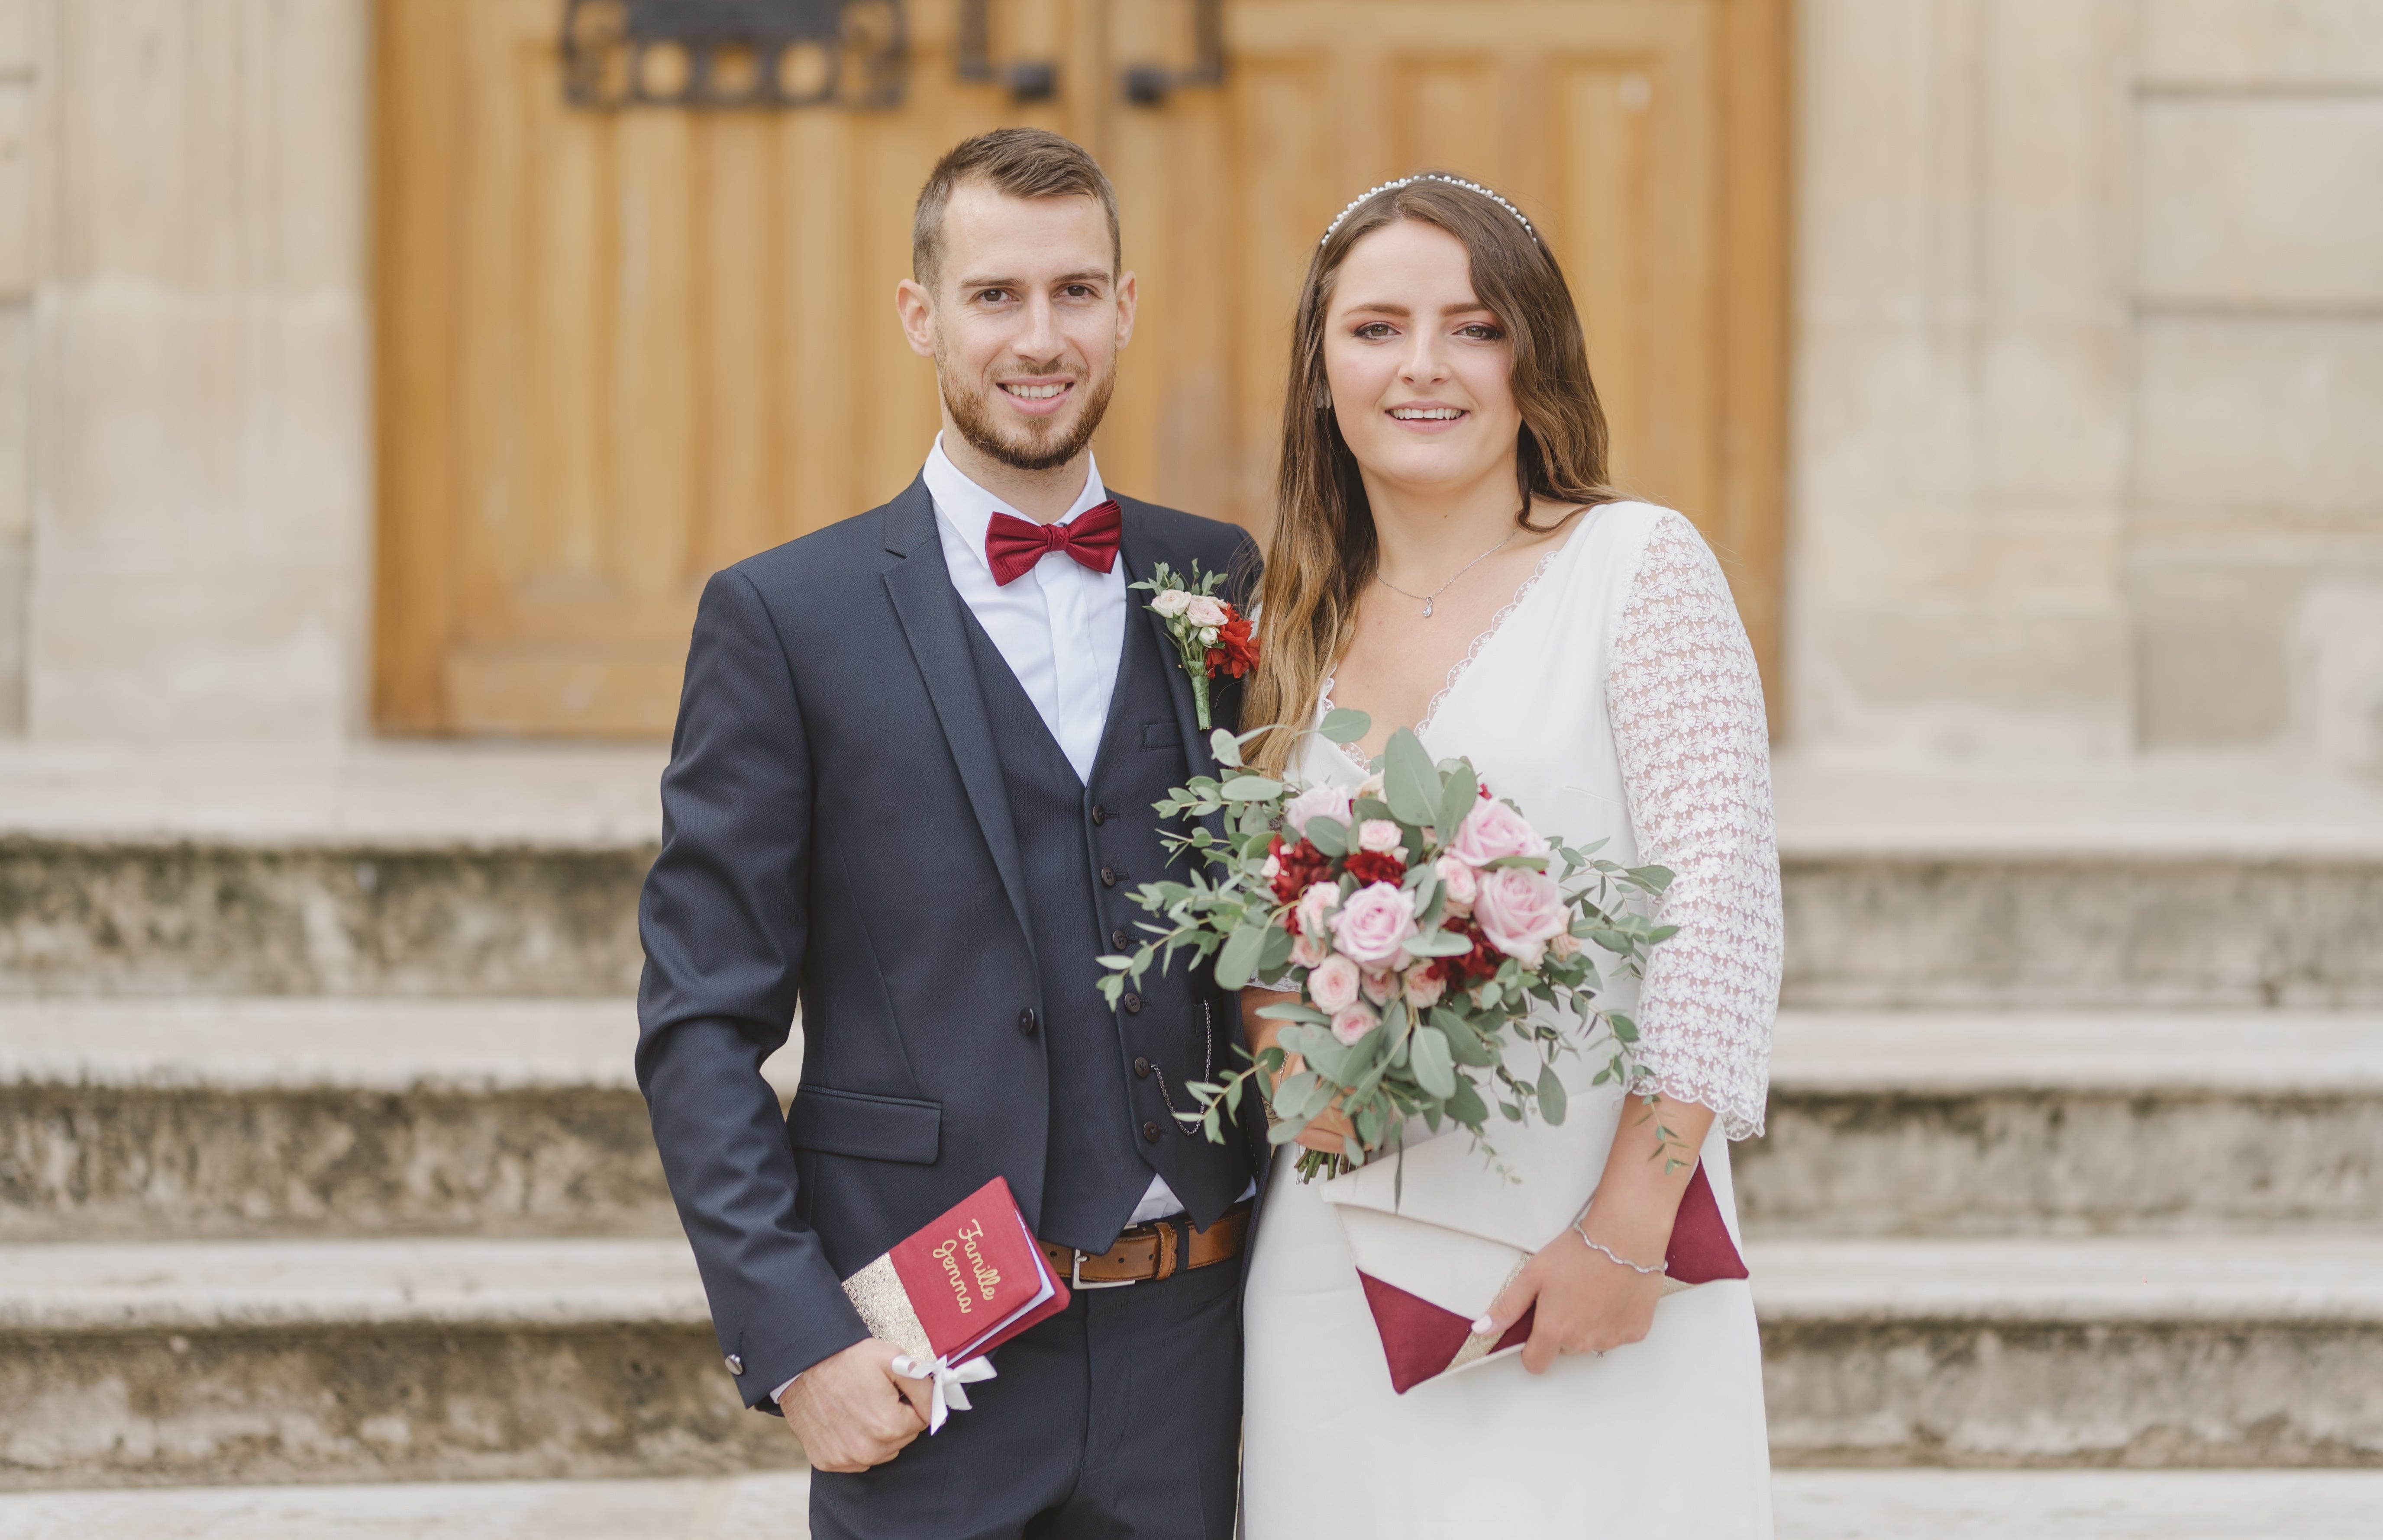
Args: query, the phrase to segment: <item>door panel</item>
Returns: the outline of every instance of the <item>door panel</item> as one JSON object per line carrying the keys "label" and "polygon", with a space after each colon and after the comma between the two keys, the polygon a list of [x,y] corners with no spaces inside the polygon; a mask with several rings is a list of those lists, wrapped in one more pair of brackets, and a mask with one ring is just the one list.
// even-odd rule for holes
{"label": "door panel", "polygon": [[955,80],[951,0],[912,0],[906,102],[893,111],[593,112],[566,107],[559,86],[558,0],[384,0],[379,18],[380,505],[379,721],[393,731],[642,735],[669,730],[695,598],[717,567],[884,499],[912,476],[937,425],[931,367],[908,352],[892,318],[892,288],[907,273],[909,204],[936,154],[970,131],[1026,120],[1069,133],[1099,153],[1120,190],[1128,264],[1142,273],[1142,320],[1098,448],[1105,475],[1121,488],[1264,529],[1296,288],[1325,223],[1357,191],[1415,168],[1443,166],[1494,185],[1531,213],[1575,285],[1625,487],[1688,511],[1723,551],[1767,670],[1774,677],[1783,296],[1779,0],[1229,0],[1227,81],[1131,106],[1115,90],[1124,64],[1185,58],[1189,0],[1011,0],[995,6],[997,55],[1057,58],[1059,98],[1022,108],[998,88]]}

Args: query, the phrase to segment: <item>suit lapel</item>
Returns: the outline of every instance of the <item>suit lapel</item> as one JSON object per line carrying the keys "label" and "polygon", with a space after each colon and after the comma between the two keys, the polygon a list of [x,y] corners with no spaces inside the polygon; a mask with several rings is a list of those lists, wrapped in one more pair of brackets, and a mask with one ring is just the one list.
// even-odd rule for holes
{"label": "suit lapel", "polygon": [[934,520],[932,499],[920,479],[887,507],[884,582],[1031,955],[1032,944],[1015,828],[962,613],[963,602],[950,581]]}
{"label": "suit lapel", "polygon": [[[1129,591],[1129,624],[1138,621],[1149,628],[1158,647],[1173,707],[1186,747],[1187,763],[1192,776],[1215,775],[1217,769],[1205,731],[1200,730],[1191,685],[1176,641],[1168,632],[1164,619],[1148,609],[1149,590]],[[1189,563],[1159,538],[1153,522],[1139,504],[1119,499],[1124,520],[1120,558],[1128,569],[1128,584],[1153,580],[1156,564],[1165,561],[1177,575],[1189,579]]]}

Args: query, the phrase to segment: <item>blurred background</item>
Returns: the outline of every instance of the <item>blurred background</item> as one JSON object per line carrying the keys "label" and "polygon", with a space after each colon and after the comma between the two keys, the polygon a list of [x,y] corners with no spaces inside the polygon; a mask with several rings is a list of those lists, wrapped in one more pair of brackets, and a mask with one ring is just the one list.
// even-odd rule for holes
{"label": "blurred background", "polygon": [[1120,489],[1266,531],[1290,305],[1325,223],[1366,187],[1427,166],[1486,181],[1529,212],[1574,281],[1626,489],[1685,511],[1720,551],[1762,665],[1772,712],[1791,951],[1769,1135],[1743,1149],[1739,1189],[1764,1323],[1783,1534],[2374,1534],[2383,1456],[2383,0],[0,0],[0,1534],[784,1534],[802,1477],[779,1424],[738,1411],[655,1167],[628,1065],[639,882],[696,594],[717,567],[886,499],[916,474],[937,421],[932,376],[893,323],[914,192],[944,148],[992,125],[1039,123],[1089,145],[1114,177],[1144,311],[1097,453]]}

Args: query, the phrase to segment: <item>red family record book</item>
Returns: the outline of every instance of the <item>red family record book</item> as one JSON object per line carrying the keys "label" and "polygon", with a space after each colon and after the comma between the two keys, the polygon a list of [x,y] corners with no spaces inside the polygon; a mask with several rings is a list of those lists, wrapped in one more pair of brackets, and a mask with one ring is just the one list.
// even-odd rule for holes
{"label": "red family record book", "polygon": [[1003,1343],[1068,1307],[1070,1296],[1031,1232],[1005,1179],[998,1177],[844,1281],[843,1287],[872,1335],[901,1349],[920,1379],[932,1373],[937,1384],[933,1427],[941,1427],[944,1404],[969,1407],[959,1385],[992,1377],[990,1364],[973,1364]]}

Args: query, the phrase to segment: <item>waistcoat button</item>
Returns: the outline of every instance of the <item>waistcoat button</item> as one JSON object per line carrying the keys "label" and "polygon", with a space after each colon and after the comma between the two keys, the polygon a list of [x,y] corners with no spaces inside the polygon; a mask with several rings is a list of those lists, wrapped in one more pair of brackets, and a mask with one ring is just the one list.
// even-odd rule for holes
{"label": "waistcoat button", "polygon": [[1132,1064],[1133,1072],[1139,1078],[1148,1078],[1153,1071],[1152,1063],[1145,1057],[1137,1057]]}
{"label": "waistcoat button", "polygon": [[1022,1035],[1032,1036],[1037,1030],[1036,1014],[1031,1007],[1020,1011],[1018,1020],[1019,1029]]}
{"label": "waistcoat button", "polygon": [[1120,929],[1112,931],[1111,939],[1113,947],[1121,952],[1128,946],[1130,939],[1126,931]]}
{"label": "waistcoat button", "polygon": [[1142,1133],[1146,1141],[1155,1143],[1161,1140],[1161,1127],[1155,1120],[1146,1122],[1142,1125]]}
{"label": "waistcoat button", "polygon": [[1105,807],[1096,804],[1091,809],[1090,816],[1093,822],[1097,826],[1105,823],[1109,815]]}
{"label": "waistcoat button", "polygon": [[1114,887],[1118,879],[1118,874],[1113,867],[1104,867],[1100,871],[1100,877],[1105,886]]}
{"label": "waistcoat button", "polygon": [[1142,1006],[1142,1000],[1137,993],[1128,992],[1123,996],[1122,1004],[1128,1014],[1138,1014]]}

